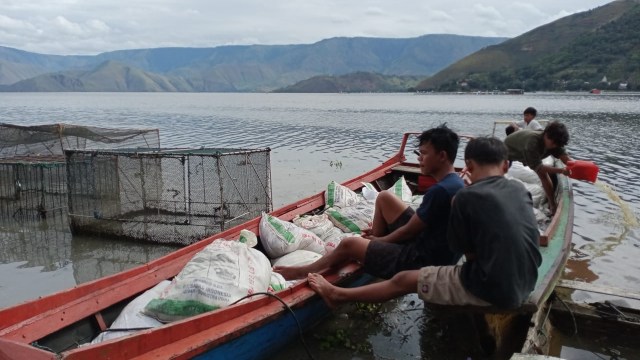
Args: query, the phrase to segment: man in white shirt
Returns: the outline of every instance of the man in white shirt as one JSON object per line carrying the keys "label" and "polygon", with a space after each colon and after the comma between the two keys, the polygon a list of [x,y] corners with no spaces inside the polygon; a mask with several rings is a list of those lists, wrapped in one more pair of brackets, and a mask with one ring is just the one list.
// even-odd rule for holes
{"label": "man in white shirt", "polygon": [[529,107],[524,110],[523,117],[523,121],[517,122],[512,122],[505,130],[507,136],[515,131],[522,129],[533,130],[543,130],[543,128],[537,120],[533,119],[537,116],[537,111],[534,107]]}

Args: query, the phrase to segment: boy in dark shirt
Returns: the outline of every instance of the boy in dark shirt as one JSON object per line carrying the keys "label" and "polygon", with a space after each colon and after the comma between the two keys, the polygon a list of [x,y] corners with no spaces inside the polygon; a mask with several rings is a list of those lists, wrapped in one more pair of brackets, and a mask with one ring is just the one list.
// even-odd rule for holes
{"label": "boy in dark shirt", "polygon": [[342,288],[334,286],[318,274],[308,274],[309,285],[331,306],[346,301],[380,302],[416,291],[424,301],[444,305],[457,305],[494,306],[507,309],[520,306],[534,288],[537,278],[537,269],[542,260],[537,244],[539,235],[529,192],[520,184],[503,177],[508,168],[507,150],[504,144],[496,138],[477,138],[470,141],[465,150],[465,160],[472,181],[471,185],[457,193],[452,206],[447,235],[452,251],[465,253],[466,261],[462,265],[446,266],[429,266],[416,270],[400,272],[389,280],[355,288]]}
{"label": "boy in dark shirt", "polygon": [[377,277],[388,279],[400,271],[416,269],[429,265],[448,265],[456,263],[460,256],[449,249],[446,238],[447,224],[452,198],[464,185],[462,179],[456,174],[453,165],[460,139],[454,131],[442,125],[423,132],[419,137],[419,154],[418,159],[422,174],[434,177],[438,182],[430,188],[424,196],[420,207],[415,211],[393,194],[384,190],[377,196],[372,228],[364,237],[350,237],[343,239],[335,250],[311,264],[304,266],[288,267],[280,266],[273,269],[287,279],[305,278],[307,274],[341,266],[350,261],[357,261],[363,264],[364,271]]}

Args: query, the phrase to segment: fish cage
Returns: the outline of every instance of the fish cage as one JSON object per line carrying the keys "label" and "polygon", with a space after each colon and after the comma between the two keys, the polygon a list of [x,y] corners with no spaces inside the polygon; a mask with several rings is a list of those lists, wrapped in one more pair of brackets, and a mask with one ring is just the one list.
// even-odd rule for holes
{"label": "fish cage", "polygon": [[115,149],[122,147],[133,148],[156,148],[160,146],[159,133],[158,129],[119,129],[60,124],[24,126],[0,123],[0,223],[15,221],[25,221],[43,219],[60,214],[66,214],[67,208],[66,162],[64,151],[72,149],[102,148]]}
{"label": "fish cage", "polygon": [[55,156],[33,158],[24,156],[8,159],[0,159],[0,223],[9,223],[18,219],[27,220],[37,220],[42,219],[66,212],[67,200],[65,177],[66,179],[65,161],[63,157]]}
{"label": "fish cage", "polygon": [[210,148],[188,149],[165,149],[77,150],[66,150],[68,189],[69,219],[73,234],[92,234],[171,244],[189,244],[251,219],[272,210],[272,201],[270,163],[270,149],[230,149]]}

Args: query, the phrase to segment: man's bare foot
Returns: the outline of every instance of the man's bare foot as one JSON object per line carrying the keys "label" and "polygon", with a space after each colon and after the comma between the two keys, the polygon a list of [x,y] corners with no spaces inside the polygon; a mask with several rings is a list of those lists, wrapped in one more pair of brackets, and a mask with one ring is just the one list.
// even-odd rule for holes
{"label": "man's bare foot", "polygon": [[326,280],[322,275],[315,273],[309,273],[307,277],[310,286],[314,291],[319,294],[331,310],[332,309],[339,305],[339,301],[335,298],[336,294],[336,287]]}
{"label": "man's bare foot", "polygon": [[288,266],[276,266],[272,268],[273,271],[279,273],[283,276],[285,280],[294,280],[303,278],[308,274],[304,271],[302,271],[300,267]]}

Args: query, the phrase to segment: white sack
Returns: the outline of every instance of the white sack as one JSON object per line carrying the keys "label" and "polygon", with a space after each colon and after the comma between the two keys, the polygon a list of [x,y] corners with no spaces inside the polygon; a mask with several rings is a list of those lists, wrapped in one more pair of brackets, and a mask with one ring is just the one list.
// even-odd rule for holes
{"label": "white sack", "polygon": [[237,241],[230,241],[218,239],[205,247],[190,260],[159,297],[148,303],[144,310],[146,314],[165,322],[181,319],[227,306],[237,300],[249,294],[267,291],[270,283],[271,273],[271,265],[264,254]]}
{"label": "white sack", "polygon": [[329,217],[329,218],[334,224],[337,227],[344,232],[360,233],[364,230],[370,229],[372,225],[375,208],[375,203],[367,201],[363,201],[355,205],[344,208],[330,208],[324,211]]}
{"label": "white sack", "polygon": [[312,232],[296,225],[290,222],[283,221],[264,212],[259,225],[261,242],[267,254],[271,258],[276,258],[299,249],[315,252],[321,255],[325,254],[324,244],[320,238]]}
{"label": "white sack", "polygon": [[327,189],[324,194],[325,200],[325,207],[345,207],[350,206],[356,204],[359,200],[357,194],[352,190],[344,186],[339,184],[332,180],[328,185]]}
{"label": "white sack", "polygon": [[408,203],[411,202],[413,194],[411,190],[405,180],[404,175],[395,182],[393,186],[386,190],[392,193],[402,200]]}
{"label": "white sack", "polygon": [[316,261],[322,257],[322,255],[310,251],[304,250],[296,250],[296,251],[289,253],[278,258],[272,260],[272,266],[302,266],[310,264]]}
{"label": "white sack", "polygon": [[[158,327],[164,324],[163,323],[142,313],[143,308],[153,299],[159,297],[162,291],[170,284],[170,280],[164,280],[152,288],[146,291],[126,305],[125,307],[111,325],[109,329],[151,328]],[[137,331],[106,331],[99,334],[96,338],[91,341],[91,344],[94,344],[128,335]]]}

